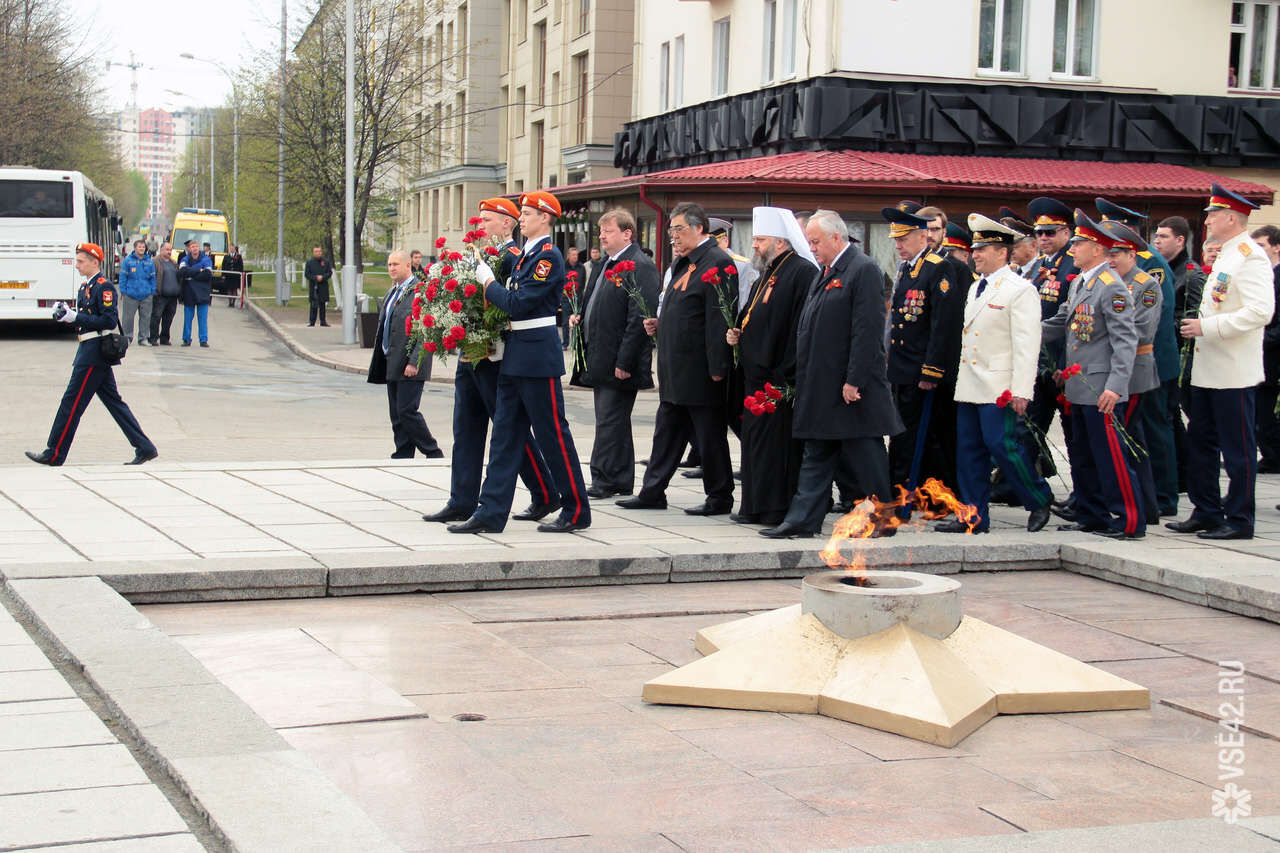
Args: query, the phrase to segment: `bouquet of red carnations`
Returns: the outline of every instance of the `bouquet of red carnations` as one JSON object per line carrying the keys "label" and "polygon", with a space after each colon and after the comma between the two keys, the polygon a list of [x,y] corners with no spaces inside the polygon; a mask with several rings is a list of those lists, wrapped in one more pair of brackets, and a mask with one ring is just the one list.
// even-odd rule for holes
{"label": "bouquet of red carnations", "polygon": [[499,256],[499,250],[479,227],[480,218],[471,218],[468,224],[474,229],[465,233],[462,252],[450,250],[444,237],[437,238],[436,247],[440,252],[440,259],[428,268],[425,282],[419,283],[415,289],[411,313],[406,322],[410,353],[421,344],[420,364],[429,354],[447,364],[449,353],[456,353],[469,361],[477,362],[497,352],[502,345],[502,332],[508,328],[508,315],[485,299],[483,286],[478,279],[476,269],[482,261],[491,262]]}

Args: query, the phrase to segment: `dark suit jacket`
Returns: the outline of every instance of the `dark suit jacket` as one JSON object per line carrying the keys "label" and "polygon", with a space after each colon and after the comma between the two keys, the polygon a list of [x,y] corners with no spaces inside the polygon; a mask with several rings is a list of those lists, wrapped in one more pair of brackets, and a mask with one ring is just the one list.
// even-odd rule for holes
{"label": "dark suit jacket", "polygon": [[738,282],[736,266],[730,256],[718,247],[714,239],[709,239],[687,255],[681,257],[673,264],[671,280],[664,293],[657,337],[660,400],[678,405],[722,405],[726,398],[725,383],[712,380],[713,375],[728,380],[732,362],[731,350],[725,339],[727,328],[714,287],[702,281],[703,274],[714,266],[720,269],[721,287],[732,301],[731,309],[736,311]]}
{"label": "dark suit jacket", "polygon": [[[615,286],[603,277],[608,260],[603,260],[595,265],[593,277],[587,284],[583,300],[584,314],[586,369],[573,372],[572,383],[589,387],[604,387],[646,389],[654,387],[651,368],[653,341],[643,329],[643,313],[624,288]],[[637,265],[632,277],[635,285],[643,295],[651,313],[655,313],[660,293],[660,276],[654,263],[633,243],[619,255],[618,261],[629,260]],[[613,375],[616,367],[632,374],[628,380],[619,380]]]}
{"label": "dark suit jacket", "polygon": [[[421,353],[421,347],[417,345],[411,355],[408,351],[408,336],[405,330],[406,321],[412,310],[414,289],[411,285],[392,308],[389,300],[385,300],[379,313],[378,323],[367,381],[374,384],[384,384],[397,381],[425,381],[431,377],[432,358],[423,358],[418,373],[413,377],[406,377],[403,373],[411,358],[415,364]],[[385,355],[382,348],[384,323],[388,309],[393,311],[390,326],[390,336],[388,342],[388,351]]]}
{"label": "dark suit jacket", "polygon": [[[834,266],[829,276],[818,276],[801,311],[797,336],[796,397],[794,405],[793,436],[798,439],[839,439],[873,437],[899,434],[905,428],[893,403],[886,373],[886,357],[883,334],[886,316],[881,269],[868,256],[851,244]],[[841,392],[846,383],[858,388],[862,399],[846,405]]]}

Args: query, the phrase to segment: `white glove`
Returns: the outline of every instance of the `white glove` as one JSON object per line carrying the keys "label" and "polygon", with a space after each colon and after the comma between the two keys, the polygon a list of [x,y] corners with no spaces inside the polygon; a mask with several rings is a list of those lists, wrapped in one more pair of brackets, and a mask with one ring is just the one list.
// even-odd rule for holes
{"label": "white glove", "polygon": [[59,322],[70,324],[76,323],[78,316],[77,310],[63,302],[57,303],[66,310],[59,318]]}
{"label": "white glove", "polygon": [[478,280],[482,286],[486,286],[490,282],[496,280],[496,276],[484,261],[478,261],[475,272]]}

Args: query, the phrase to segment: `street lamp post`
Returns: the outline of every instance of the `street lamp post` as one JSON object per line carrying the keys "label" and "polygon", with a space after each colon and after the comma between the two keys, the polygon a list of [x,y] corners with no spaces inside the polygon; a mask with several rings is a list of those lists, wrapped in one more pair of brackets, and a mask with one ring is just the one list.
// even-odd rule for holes
{"label": "street lamp post", "polygon": [[354,6],[353,0],[346,0],[345,17],[346,30],[345,38],[345,234],[343,277],[343,343],[349,345],[355,343],[355,315],[356,299],[355,292],[357,277],[354,225]]}
{"label": "street lamp post", "polygon": [[[194,56],[193,54],[184,52],[180,54],[180,58],[201,62],[212,65],[224,74],[231,83],[233,98],[233,198],[231,231],[233,244],[238,245],[238,166],[239,120],[240,105],[239,88],[235,75],[222,64],[214,60]],[[212,195],[213,178],[211,174],[211,192],[210,207],[215,207]],[[211,130],[211,153],[212,149],[212,128]]]}
{"label": "street lamp post", "polygon": [[284,224],[285,138],[284,117],[286,74],[287,0],[281,1],[279,86],[278,127],[277,202],[277,239],[276,284],[277,304],[282,305],[287,304],[289,292],[288,287],[284,280],[285,265],[284,248]]}

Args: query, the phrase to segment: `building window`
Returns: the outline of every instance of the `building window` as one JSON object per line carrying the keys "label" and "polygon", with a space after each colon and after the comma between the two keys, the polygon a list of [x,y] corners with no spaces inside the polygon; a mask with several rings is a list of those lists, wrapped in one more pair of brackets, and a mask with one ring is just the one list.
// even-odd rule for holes
{"label": "building window", "polygon": [[587,107],[589,90],[588,53],[582,53],[574,57],[574,71],[576,90],[576,143],[580,145],[587,143],[587,121],[588,111]]}
{"label": "building window", "polygon": [[515,8],[517,41],[523,43],[527,38],[527,32],[529,13],[528,0],[517,0]]}
{"label": "building window", "polygon": [[544,167],[544,127],[542,122],[534,122],[531,126],[531,177],[534,186],[543,186],[542,172]]}
{"label": "building window", "polygon": [[1276,2],[1233,2],[1232,7],[1230,53],[1228,75],[1228,88],[1280,89],[1280,7]]}
{"label": "building window", "polygon": [[660,111],[665,112],[669,109],[670,99],[670,59],[671,49],[670,42],[663,42],[660,47],[659,68]]}
{"label": "building window", "polygon": [[980,9],[979,53],[978,70],[989,72],[1019,74],[1023,72],[1022,61],[1024,37],[1024,0],[981,0]]}
{"label": "building window", "polygon": [[589,26],[590,4],[590,0],[578,0],[578,23],[577,34],[580,35],[588,32]]}
{"label": "building window", "polygon": [[713,81],[713,95],[717,96],[726,94],[728,89],[729,63],[729,41],[730,19],[726,17],[713,22],[713,67],[712,71]]}
{"label": "building window", "polygon": [[468,40],[469,36],[468,8],[465,3],[460,5],[458,9],[457,30],[458,37],[456,47],[456,66],[460,77],[465,77],[467,73]]}
{"label": "building window", "polygon": [[513,105],[513,121],[515,128],[515,136],[524,136],[525,114],[526,88],[522,86],[516,89],[516,100]]}
{"label": "building window", "polygon": [[1093,78],[1095,74],[1097,0],[1055,0],[1053,73],[1074,77]]}
{"label": "building window", "polygon": [[796,0],[783,0],[782,41],[782,76],[787,77],[794,76],[796,72],[797,7]]}
{"label": "building window", "polygon": [[535,27],[536,51],[534,72],[537,76],[537,105],[546,105],[546,73],[547,55],[546,22],[539,22]]}
{"label": "building window", "polygon": [[762,32],[763,53],[762,58],[762,82],[768,83],[774,79],[774,71],[776,40],[776,27],[777,5],[776,0],[764,0],[763,7],[764,14]]}
{"label": "building window", "polygon": [[562,104],[560,78],[560,72],[554,72],[551,76],[551,88],[550,93],[552,101],[548,110],[551,127],[556,127],[561,123]]}
{"label": "building window", "polygon": [[553,23],[560,23],[562,15],[561,8],[563,0],[554,0],[553,5]]}
{"label": "building window", "polygon": [[672,78],[673,93],[672,102],[672,108],[679,108],[683,103],[683,80],[685,44],[684,35],[675,38]]}

